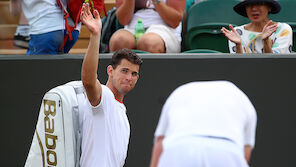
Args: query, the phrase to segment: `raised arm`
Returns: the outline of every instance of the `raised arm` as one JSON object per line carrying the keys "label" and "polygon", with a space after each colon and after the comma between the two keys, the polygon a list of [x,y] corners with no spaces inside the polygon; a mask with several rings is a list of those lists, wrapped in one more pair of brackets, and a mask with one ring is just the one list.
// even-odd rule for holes
{"label": "raised arm", "polygon": [[97,78],[97,74],[99,54],[99,49],[101,33],[102,24],[101,21],[99,14],[97,10],[94,11],[94,18],[90,11],[88,3],[84,3],[81,11],[81,15],[80,18],[82,22],[89,30],[91,32],[89,44],[83,61],[81,73],[81,79],[85,88],[87,95],[88,98],[92,106],[97,106],[100,102],[101,98],[102,90],[101,84]]}

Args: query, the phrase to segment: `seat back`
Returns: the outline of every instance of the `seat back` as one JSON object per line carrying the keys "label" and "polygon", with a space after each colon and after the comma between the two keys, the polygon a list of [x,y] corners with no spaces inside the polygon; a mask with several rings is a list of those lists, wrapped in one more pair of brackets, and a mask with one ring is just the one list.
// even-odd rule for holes
{"label": "seat back", "polygon": [[186,50],[199,49],[208,49],[215,50],[226,53],[229,53],[228,44],[228,39],[222,34],[221,29],[223,27],[228,27],[230,23],[235,26],[245,24],[251,21],[247,18],[239,15],[233,10],[233,6],[240,2],[239,0],[207,0],[205,1],[201,1],[195,4],[189,9],[187,17],[187,21],[186,30],[187,30],[185,38],[185,46]]}
{"label": "seat back", "polygon": [[205,49],[193,49],[195,50],[190,50],[182,52],[183,53],[222,53],[220,52],[215,50]]}

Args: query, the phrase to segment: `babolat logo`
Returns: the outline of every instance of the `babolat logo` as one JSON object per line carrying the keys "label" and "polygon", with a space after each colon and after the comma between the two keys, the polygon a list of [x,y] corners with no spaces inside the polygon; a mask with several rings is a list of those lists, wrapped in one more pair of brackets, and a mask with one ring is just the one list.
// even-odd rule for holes
{"label": "babolat logo", "polygon": [[[44,130],[46,150],[43,149],[43,147],[42,143],[38,134],[37,131],[36,131],[39,144],[41,151],[43,163],[43,166],[57,166],[57,162],[56,145],[58,138],[55,134],[54,136],[55,128],[55,124],[56,106],[56,102],[51,100],[44,100]],[[45,157],[46,155],[46,159],[45,161]]]}
{"label": "babolat logo", "polygon": [[56,166],[57,164],[57,156],[55,151],[56,147],[56,140],[58,139],[56,135],[52,135],[54,134],[54,118],[56,114],[56,101],[44,100],[44,115],[45,115],[44,119],[45,137],[45,141],[47,150],[46,154],[47,160],[48,165]]}

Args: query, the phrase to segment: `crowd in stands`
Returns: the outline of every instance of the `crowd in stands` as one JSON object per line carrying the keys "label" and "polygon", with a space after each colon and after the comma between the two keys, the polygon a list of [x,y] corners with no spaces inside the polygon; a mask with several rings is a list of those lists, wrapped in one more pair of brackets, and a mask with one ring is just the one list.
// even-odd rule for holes
{"label": "crowd in stands", "polygon": [[[186,27],[186,18],[191,6],[213,0],[136,0],[132,1],[128,0],[116,0],[116,21],[123,27],[120,28],[110,36],[109,43],[110,53],[122,48],[126,48],[153,53],[178,53],[187,49],[184,46]],[[268,17],[272,14],[278,14],[281,10],[280,0],[245,0],[243,1],[237,1],[236,5],[230,10],[234,10],[237,14],[249,19],[250,23],[232,26],[233,23],[229,23],[229,29],[222,26],[220,32],[224,34],[226,39],[228,39],[229,53],[292,53],[293,43],[292,39],[293,31],[290,25],[286,23],[273,21]],[[27,54],[53,54],[68,53],[78,39],[81,25],[78,25],[70,35],[66,30],[63,9],[56,3],[59,1],[65,6],[64,0],[11,0],[12,14],[21,13],[20,22],[15,34],[15,45],[28,48]],[[135,29],[138,19],[142,19],[146,31],[137,41],[134,36]],[[20,41],[28,42],[30,38],[29,45],[20,45]],[[71,38],[63,38],[68,34]],[[194,16],[197,20],[199,16]],[[20,8],[21,3],[22,11]]]}

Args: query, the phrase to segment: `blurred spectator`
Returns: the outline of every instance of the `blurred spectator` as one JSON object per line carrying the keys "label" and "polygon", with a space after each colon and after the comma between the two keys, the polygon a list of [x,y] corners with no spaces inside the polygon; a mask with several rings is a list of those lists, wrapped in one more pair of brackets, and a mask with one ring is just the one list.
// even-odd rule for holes
{"label": "blurred spectator", "polygon": [[256,124],[257,120],[256,112],[252,104],[246,95],[232,83],[227,81],[210,81],[206,82],[192,82],[181,86],[174,91],[168,98],[163,107],[157,128],[155,132],[155,141],[152,154],[151,167],[241,167],[247,167],[250,160],[252,148],[254,147],[255,141]]}
{"label": "blurred spectator", "polygon": [[[64,45],[64,37],[68,31],[65,31],[65,27],[64,14],[63,10],[58,5],[56,0],[22,0],[22,7],[24,14],[29,22],[30,28],[30,35],[29,48],[27,54],[33,55],[40,54],[51,54],[68,53],[73,46],[77,40],[79,35],[80,25],[72,32],[73,41],[68,38]],[[66,4],[66,0],[61,0],[62,4]]]}
{"label": "blurred spectator", "polygon": [[234,10],[239,14],[250,19],[251,23],[233,28],[233,26],[229,24],[230,31],[223,27],[221,30],[224,34],[229,40],[229,47],[230,53],[292,53],[292,30],[290,26],[286,23],[274,22],[268,18],[268,14],[275,14],[280,12],[281,8],[280,4],[275,0],[245,0],[234,6]]}
{"label": "blurred spectator", "polygon": [[[120,29],[113,34],[110,40],[110,51],[114,51],[123,48],[135,49],[142,50],[153,53],[175,53],[180,52],[181,46],[180,47],[181,37],[181,22],[185,8],[186,0],[147,0],[145,8],[137,10],[135,10],[135,4],[137,0],[116,0],[117,14],[118,19],[121,24],[124,25],[124,29]],[[145,34],[140,37],[138,41],[135,40],[134,33],[135,26],[139,17],[142,21],[146,30]]]}
{"label": "blurred spectator", "polygon": [[10,12],[15,16],[20,14],[19,22],[17,27],[16,30],[14,37],[14,45],[23,48],[28,48],[30,38],[29,35],[29,26],[27,21],[25,17],[21,8],[21,2],[18,0],[11,0],[10,3]]}

